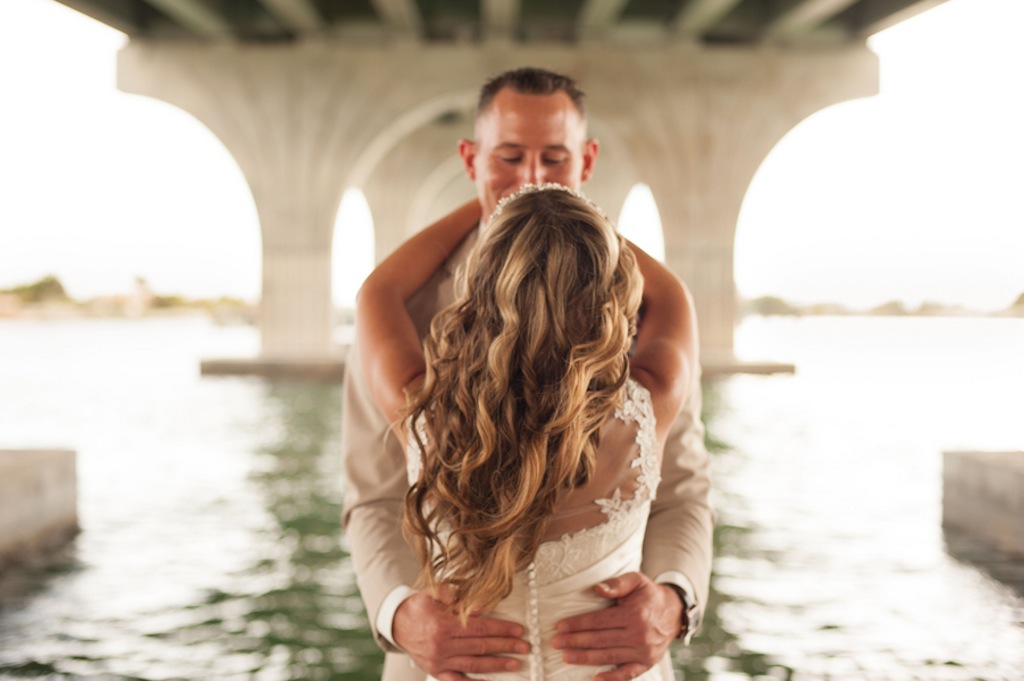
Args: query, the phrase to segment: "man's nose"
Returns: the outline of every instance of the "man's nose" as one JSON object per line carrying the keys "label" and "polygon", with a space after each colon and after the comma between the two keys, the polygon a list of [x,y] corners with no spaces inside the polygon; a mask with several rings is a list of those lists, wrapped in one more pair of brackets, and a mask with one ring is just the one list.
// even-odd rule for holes
{"label": "man's nose", "polygon": [[522,184],[543,184],[545,181],[545,169],[541,161],[537,160],[524,163],[521,167],[520,179]]}

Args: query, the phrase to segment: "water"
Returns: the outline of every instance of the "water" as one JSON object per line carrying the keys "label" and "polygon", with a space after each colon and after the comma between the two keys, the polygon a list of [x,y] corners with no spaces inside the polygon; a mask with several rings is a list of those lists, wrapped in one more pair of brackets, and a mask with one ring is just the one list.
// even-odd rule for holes
{"label": "water", "polygon": [[[379,676],[381,656],[370,638],[338,523],[343,483],[338,430],[339,387],[197,376],[200,357],[255,355],[257,338],[249,327],[218,327],[200,318],[159,320],[0,321],[0,446],[67,446],[78,450],[82,532],[68,548],[43,562],[7,569],[0,578],[0,678],[95,679],[371,679]],[[945,536],[941,529],[941,450],[961,448],[1024,448],[1024,319],[755,319],[739,328],[736,347],[742,356],[795,361],[799,372],[792,376],[732,378],[715,383],[707,391],[719,523],[713,594],[704,632],[676,658],[687,679],[1024,680],[1024,567],[987,553],[967,538]]]}
{"label": "water", "polygon": [[[1024,319],[846,318],[792,320],[750,319],[737,331],[738,354],[795,360],[797,375],[770,377],[736,376],[716,386],[709,397],[718,404],[709,417],[709,432],[729,445],[713,458],[720,523],[714,581],[723,640],[733,639],[718,663],[722,669],[741,671],[744,652],[765,654],[761,665],[780,678],[817,679],[1024,679],[1024,562],[1008,565],[958,537],[944,537],[941,527],[941,452],[945,449],[1024,448]],[[951,555],[950,548],[978,559],[982,569]],[[714,644],[695,652],[714,654]]]}

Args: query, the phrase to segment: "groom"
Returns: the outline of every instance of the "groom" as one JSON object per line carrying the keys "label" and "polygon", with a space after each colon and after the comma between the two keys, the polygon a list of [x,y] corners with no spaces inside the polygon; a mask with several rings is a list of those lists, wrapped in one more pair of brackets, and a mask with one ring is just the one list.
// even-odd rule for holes
{"label": "groom", "polygon": [[[345,379],[342,432],[346,474],[345,529],[359,585],[377,642],[387,651],[384,681],[416,681],[424,678],[423,670],[444,681],[468,678],[464,674],[483,674],[518,669],[520,663],[507,655],[528,653],[521,625],[481,616],[471,618],[465,629],[447,608],[428,593],[412,589],[420,567],[400,531],[407,480],[404,455],[395,437],[385,437],[388,424],[373,406],[362,371],[348,370]],[[617,666],[599,677],[608,681],[632,678],[655,663],[675,638],[687,639],[696,627],[707,601],[711,561],[712,517],[708,501],[708,460],[700,417],[700,379],[697,371],[686,404],[668,437],[660,484],[647,527],[642,573],[629,573],[594,588],[615,603],[606,609],[566,619],[559,624],[555,643],[569,663]],[[474,140],[461,140],[458,148],[468,176],[476,186],[479,204],[467,205],[446,219],[480,220],[489,217],[499,200],[526,184],[558,183],[576,189],[592,175],[598,151],[598,141],[588,138],[583,95],[571,78],[539,69],[525,68],[507,72],[486,83],[480,94]],[[421,336],[426,334],[431,317],[453,299],[452,277],[455,267],[465,259],[474,237],[470,237],[451,257],[447,266],[408,305]],[[348,355],[349,368],[359,366],[358,347]]]}

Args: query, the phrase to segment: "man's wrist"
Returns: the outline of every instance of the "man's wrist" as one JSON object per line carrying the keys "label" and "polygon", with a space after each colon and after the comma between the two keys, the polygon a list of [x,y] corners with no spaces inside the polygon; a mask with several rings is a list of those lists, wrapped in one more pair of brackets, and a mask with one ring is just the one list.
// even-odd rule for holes
{"label": "man's wrist", "polygon": [[679,598],[682,606],[680,626],[675,639],[682,641],[684,645],[689,645],[691,639],[697,628],[697,608],[696,603],[690,601],[686,593],[682,588],[675,584],[669,583],[663,585],[670,588]]}
{"label": "man's wrist", "polygon": [[666,573],[658,576],[656,583],[671,588],[679,599],[682,607],[679,629],[676,638],[688,645],[695,632],[699,629],[700,621],[700,612],[696,598],[688,581],[683,574]]}
{"label": "man's wrist", "polygon": [[408,598],[417,592],[406,585],[400,585],[389,592],[383,601],[379,609],[374,623],[378,634],[396,648],[400,648],[394,637],[393,630],[394,618],[400,605]]}

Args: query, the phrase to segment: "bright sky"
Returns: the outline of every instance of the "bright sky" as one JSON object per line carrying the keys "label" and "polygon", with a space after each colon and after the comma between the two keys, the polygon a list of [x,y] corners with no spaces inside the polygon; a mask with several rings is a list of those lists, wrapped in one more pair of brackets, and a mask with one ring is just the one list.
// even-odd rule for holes
{"label": "bright sky", "polygon": [[[800,302],[836,301],[863,308],[898,298],[911,305],[930,300],[994,310],[1008,306],[1024,289],[1024,124],[1024,91],[1022,87],[1024,3],[1019,0],[952,0],[870,40],[882,61],[882,95],[822,111],[796,128],[771,152],[750,187],[736,235],[736,281],[742,296],[774,294]],[[191,116],[160,102],[116,91],[114,57],[125,36],[49,0],[1,0],[0,27],[0,289],[57,274],[76,298],[129,291],[135,276],[143,275],[157,292],[206,297],[228,294],[254,300],[259,295],[260,247],[255,207],[239,169],[218,140]],[[366,231],[356,230],[335,253],[335,302],[350,301],[372,255]]]}
{"label": "bright sky", "polygon": [[838,301],[863,308],[896,299],[915,305],[925,300],[961,304],[978,309],[1004,309],[1024,291],[1024,85],[1023,1],[1017,0],[952,0],[873,37],[869,43],[881,60],[881,93],[878,97],[840,104],[810,117],[783,139],[762,165],[749,190],[738,224],[735,261],[737,287],[747,298],[772,293],[800,302]]}

